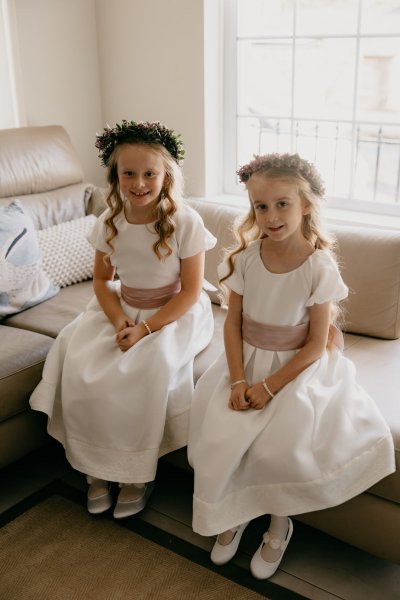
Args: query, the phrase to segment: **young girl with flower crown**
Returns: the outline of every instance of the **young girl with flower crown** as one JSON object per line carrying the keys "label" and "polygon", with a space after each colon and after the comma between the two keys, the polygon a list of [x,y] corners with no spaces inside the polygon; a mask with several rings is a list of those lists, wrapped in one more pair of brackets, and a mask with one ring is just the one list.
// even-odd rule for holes
{"label": "young girl with flower crown", "polygon": [[258,579],[268,578],[276,571],[292,535],[293,523],[288,516],[335,506],[362,492],[394,471],[394,449],[390,431],[374,402],[356,382],[354,364],[342,355],[342,335],[334,325],[337,303],[346,297],[348,291],[340,275],[328,237],[320,231],[319,202],[324,193],[323,184],[314,166],[297,155],[272,154],[257,157],[238,171],[239,179],[246,184],[250,202],[248,215],[238,228],[238,246],[220,267],[221,280],[229,290],[228,310],[224,328],[225,352],[203,375],[197,384],[192,405],[189,441],[189,459],[194,469],[193,530],[207,536],[218,534],[211,555],[213,563],[224,564],[234,556],[245,528],[250,520],[265,514],[271,515],[269,528],[251,561],[251,572]]}
{"label": "young girl with flower crown", "polygon": [[213,331],[213,321],[210,302],[202,287],[205,251],[215,244],[215,239],[205,228],[200,216],[182,201],[182,174],[180,165],[184,152],[180,136],[160,123],[123,122],[97,136],[96,145],[103,163],[108,169],[109,190],[106,210],[99,218],[88,238],[95,248],[94,283],[95,297],[82,314],[60,332],[46,360],[42,380],[30,398],[31,407],[48,414],[48,432],[63,444],[67,458],[73,467],[89,476],[88,509],[90,513],[101,513],[112,506],[110,482],[118,482],[121,487],[114,513],[115,518],[126,517],[142,510],[152,489],[159,456],[181,447],[187,443],[189,411],[193,390],[193,359],[210,341]]}

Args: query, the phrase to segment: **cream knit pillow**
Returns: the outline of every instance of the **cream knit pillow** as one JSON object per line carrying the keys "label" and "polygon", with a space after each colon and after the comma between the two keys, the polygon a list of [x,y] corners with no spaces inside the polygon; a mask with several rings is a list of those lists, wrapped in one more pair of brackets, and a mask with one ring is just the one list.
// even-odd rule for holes
{"label": "cream knit pillow", "polygon": [[37,231],[38,239],[42,254],[42,262],[43,268],[52,282],[61,287],[65,287],[91,278],[93,274],[93,267],[95,251],[86,236],[92,228],[97,218],[93,215],[88,215],[74,220],[65,222],[42,230]]}

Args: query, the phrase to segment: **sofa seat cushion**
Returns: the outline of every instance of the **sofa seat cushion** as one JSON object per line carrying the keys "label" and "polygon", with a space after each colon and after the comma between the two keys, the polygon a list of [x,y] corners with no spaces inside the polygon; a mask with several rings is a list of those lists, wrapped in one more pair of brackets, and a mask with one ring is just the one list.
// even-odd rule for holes
{"label": "sofa seat cushion", "polygon": [[52,338],[33,332],[0,325],[0,423],[5,420],[24,411],[29,407],[28,402],[31,393],[41,379],[43,365],[47,354],[54,341]]}
{"label": "sofa seat cushion", "polygon": [[89,301],[93,295],[93,285],[91,280],[86,281],[67,287],[61,289],[58,295],[42,304],[36,306],[28,310],[12,316],[2,322],[8,326],[33,331],[55,338],[64,326],[65,326],[84,310]]}
{"label": "sofa seat cushion", "polygon": [[375,401],[390,427],[394,441],[396,463],[397,467],[396,472],[380,481],[368,491],[385,499],[400,503],[400,404],[399,400],[400,380],[400,340],[383,340],[353,335],[345,337],[352,341],[344,352],[356,365],[358,382],[364,387]]}

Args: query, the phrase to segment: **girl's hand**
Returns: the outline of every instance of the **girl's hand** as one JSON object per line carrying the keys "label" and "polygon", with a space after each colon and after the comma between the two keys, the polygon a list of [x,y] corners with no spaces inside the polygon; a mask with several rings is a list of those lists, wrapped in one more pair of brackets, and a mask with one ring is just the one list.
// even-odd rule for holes
{"label": "girl's hand", "polygon": [[250,405],[246,397],[247,391],[249,387],[247,383],[241,383],[234,386],[231,393],[228,405],[232,410],[246,410],[250,408]]}
{"label": "girl's hand", "polygon": [[113,322],[114,327],[116,332],[118,333],[123,330],[129,327],[134,327],[136,323],[125,314],[123,312],[121,315],[116,318]]}
{"label": "girl's hand", "polygon": [[146,335],[143,332],[143,326],[132,324],[134,325],[126,327],[117,333],[116,337],[116,341],[121,351],[125,352],[134,345],[141,339]]}
{"label": "girl's hand", "polygon": [[271,397],[267,392],[263,386],[263,382],[260,382],[247,389],[246,394],[248,400],[248,404],[249,408],[253,408],[257,410],[261,410],[268,404],[271,399]]}

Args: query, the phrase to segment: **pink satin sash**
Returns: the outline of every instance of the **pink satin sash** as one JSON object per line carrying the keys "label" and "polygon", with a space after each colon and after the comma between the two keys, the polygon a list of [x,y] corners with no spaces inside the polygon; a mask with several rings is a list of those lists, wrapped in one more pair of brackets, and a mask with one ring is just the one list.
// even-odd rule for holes
{"label": "pink satin sash", "polygon": [[126,303],[135,308],[144,309],[158,308],[164,305],[181,290],[181,283],[179,279],[175,282],[159,288],[131,288],[121,283],[121,296]]}
{"label": "pink satin sash", "polygon": [[[242,334],[243,340],[255,347],[267,350],[276,351],[283,351],[299,349],[305,345],[307,339],[309,327],[308,323],[295,326],[280,326],[260,323],[252,319],[247,315],[243,313],[242,318]],[[334,344],[341,350],[345,347],[342,332],[335,326],[330,324],[329,335],[329,341]]]}

